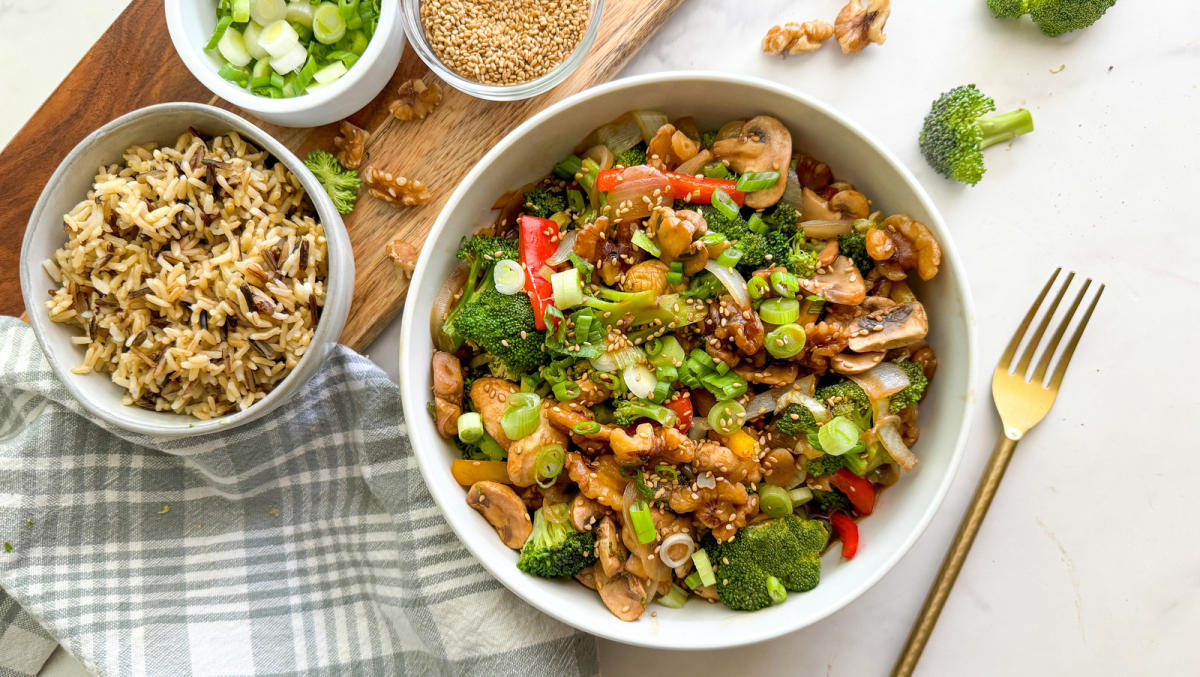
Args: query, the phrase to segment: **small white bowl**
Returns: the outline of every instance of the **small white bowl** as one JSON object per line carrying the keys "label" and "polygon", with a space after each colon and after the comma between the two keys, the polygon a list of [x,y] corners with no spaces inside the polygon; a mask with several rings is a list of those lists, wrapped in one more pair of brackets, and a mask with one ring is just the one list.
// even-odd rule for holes
{"label": "small white bowl", "polygon": [[[964,272],[948,230],[925,191],[893,155],[843,115],[808,96],[763,80],[725,74],[672,72],[623,79],[587,90],[546,108],[506,136],[470,172],[449,199],[426,240],[412,280],[403,317],[400,354],[401,387],[408,431],[425,481],[452,528],[477,559],[505,586],[543,612],[585,631],[618,642],[666,649],[716,649],[760,642],[813,624],[851,602],[879,580],[907,551],[926,527],[947,491],[960,458],[970,419],[971,380],[975,358],[974,315]],[[573,581],[552,581],[529,576],[515,568],[516,552],[502,545],[491,526],[466,504],[464,490],[452,478],[449,465],[458,452],[438,434],[426,408],[431,393],[429,319],[434,296],[456,263],[455,246],[480,223],[490,222],[495,197],[543,175],[592,129],[631,109],[659,109],[671,116],[694,115],[704,128],[761,113],[777,116],[793,132],[795,144],[833,167],[836,177],[851,181],[886,212],[905,212],[929,225],[945,251],[939,276],[927,283],[913,283],[918,296],[925,302],[932,329],[929,339],[939,358],[938,374],[927,400],[921,404],[922,437],[915,450],[922,462],[881,495],[874,513],[860,522],[861,545],[855,559],[841,562],[838,547],[825,556],[821,584],[811,592],[791,594],[785,603],[752,613],[738,612],[692,599],[682,610],[655,606],[656,618],[645,613],[638,622],[625,623],[610,614],[596,594]]]}
{"label": "small white bowl", "polygon": [[[199,103],[166,103],[135,110],[110,122],[83,139],[60,164],[44,188],[32,212],[23,240],[20,262],[20,278],[24,303],[42,349],[59,379],[90,413],[109,423],[133,432],[162,437],[183,437],[230,429],[261,417],[290,398],[311,378],[337,341],[346,320],[354,284],[354,262],[348,234],[338,212],[312,173],[282,144],[257,127],[228,111]],[[87,196],[98,167],[118,161],[129,146],[153,143],[171,145],[189,126],[208,136],[235,131],[252,144],[274,156],[298,177],[315,207],[326,234],[328,255],[325,302],[311,344],[294,369],[268,395],[245,410],[203,421],[190,416],[146,410],[122,404],[123,389],[112,382],[109,375],[95,372],[83,375],[70,373],[83,357],[82,347],[72,343],[72,338],[81,335],[76,327],[50,321],[45,306],[46,290],[54,285],[41,265],[64,243],[63,216]]]}
{"label": "small white bowl", "polygon": [[405,39],[397,0],[382,0],[377,28],[361,58],[337,81],[312,93],[290,98],[274,99],[255,95],[248,90],[226,80],[217,73],[222,63],[219,57],[204,49],[217,23],[216,0],[164,0],[167,27],[176,50],[187,69],[211,92],[239,108],[264,120],[287,127],[314,127],[344,119],[364,107],[386,86],[398,66],[405,44]]}

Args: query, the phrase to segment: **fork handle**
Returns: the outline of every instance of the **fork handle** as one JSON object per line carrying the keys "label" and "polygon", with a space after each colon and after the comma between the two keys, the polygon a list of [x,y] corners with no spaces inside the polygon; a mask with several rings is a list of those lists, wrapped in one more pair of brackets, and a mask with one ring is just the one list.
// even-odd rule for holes
{"label": "fork handle", "polygon": [[1005,472],[1017,443],[1014,439],[1002,437],[995,448],[945,558],[925,600],[924,604],[892,672],[892,677],[911,677],[963,565]]}

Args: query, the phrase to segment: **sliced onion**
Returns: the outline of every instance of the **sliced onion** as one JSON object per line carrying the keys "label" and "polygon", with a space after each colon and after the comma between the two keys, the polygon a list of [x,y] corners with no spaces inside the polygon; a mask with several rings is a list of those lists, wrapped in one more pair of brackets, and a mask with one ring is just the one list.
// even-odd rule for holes
{"label": "sliced onion", "polygon": [[602,144],[597,144],[587,150],[583,159],[591,159],[597,163],[601,170],[612,168],[615,160],[614,153],[606,146]]}
{"label": "sliced onion", "polygon": [[715,261],[709,260],[703,268],[714,275],[725,287],[736,303],[743,309],[750,307],[750,299],[745,280],[735,268],[718,265]]}
{"label": "sliced onion", "polygon": [[631,114],[627,113],[607,124],[602,126],[595,131],[595,137],[597,142],[607,147],[613,155],[622,153],[642,142],[641,130]]}
{"label": "sliced onion", "polygon": [[780,203],[785,203],[790,205],[797,210],[798,213],[802,213],[801,210],[803,198],[803,189],[799,181],[797,173],[795,169],[789,168],[787,174],[786,187],[780,199]]}
{"label": "sliced onion", "polygon": [[680,174],[694,175],[701,174],[704,166],[713,160],[712,152],[706,149],[701,151],[691,158],[685,161],[675,168],[674,172]]}
{"label": "sliced onion", "polygon": [[493,276],[496,290],[502,294],[509,295],[517,293],[523,289],[525,281],[524,270],[518,262],[509,259],[505,259],[496,263],[493,269]]}
{"label": "sliced onion", "polygon": [[[772,413],[778,410],[779,406],[779,393],[774,392],[782,389],[778,388],[771,390],[762,392],[750,400],[745,406],[745,420],[750,421],[765,415]],[[789,386],[783,386],[782,388],[789,388]]]}
{"label": "sliced onion", "polygon": [[847,376],[861,387],[872,401],[885,399],[907,387],[910,383],[908,377],[900,367],[893,362],[884,361],[863,374]]}
{"label": "sliced onion", "polygon": [[560,241],[558,247],[554,253],[545,261],[552,266],[557,266],[567,261],[571,252],[572,252],[578,235],[578,230],[571,230],[561,235]]}
{"label": "sliced onion", "polygon": [[622,373],[623,379],[626,386],[633,395],[640,398],[647,398],[652,395],[657,384],[657,379],[653,371],[641,364],[637,364],[625,368]]}
{"label": "sliced onion", "polygon": [[655,111],[632,111],[631,115],[640,130],[642,141],[648,144],[658,132],[659,128],[668,123],[669,119],[665,114]]}
{"label": "sliced onion", "polygon": [[664,174],[655,168],[647,166],[637,166],[623,171],[620,178],[612,190],[608,192],[608,204],[620,212],[616,220],[626,221],[644,218],[650,215],[654,205],[663,204],[668,206],[672,204],[673,190],[670,182]]}
{"label": "sliced onion", "polygon": [[903,441],[900,433],[894,421],[890,421],[878,427],[876,433],[878,438],[890,455],[903,470],[911,470],[917,464],[918,459]]}
{"label": "sliced onion", "polygon": [[606,352],[595,358],[588,359],[591,366],[598,371],[606,373],[611,373],[617,371],[617,365],[612,355]]}
{"label": "sliced onion", "polygon": [[829,220],[820,219],[816,220],[803,221],[799,224],[806,236],[815,239],[825,240],[834,238],[841,235],[850,233],[852,228],[853,220]]}
{"label": "sliced onion", "polygon": [[830,420],[830,413],[824,404],[809,394],[798,391],[793,391],[781,397],[780,406],[781,409],[792,403],[800,404],[810,410],[813,415],[817,423],[824,423]]}
{"label": "sliced onion", "polygon": [[451,353],[455,348],[442,330],[453,300],[460,294],[470,268],[465,261],[461,261],[446,279],[434,298],[430,318],[430,329],[434,345],[437,349]]}
{"label": "sliced onion", "polygon": [[711,472],[706,470],[698,474],[696,478],[696,483],[698,487],[708,489],[716,488],[716,481],[715,477]]}
{"label": "sliced onion", "polygon": [[[672,568],[680,566],[687,562],[695,551],[696,545],[691,536],[681,531],[664,538],[658,549],[658,557],[663,563]],[[681,557],[672,556],[671,550],[678,550],[681,545],[687,552]]]}

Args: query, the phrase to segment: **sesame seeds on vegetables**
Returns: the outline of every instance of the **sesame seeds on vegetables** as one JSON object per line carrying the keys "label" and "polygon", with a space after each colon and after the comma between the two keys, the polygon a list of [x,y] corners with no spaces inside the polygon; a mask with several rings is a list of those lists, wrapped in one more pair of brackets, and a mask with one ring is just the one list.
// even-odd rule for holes
{"label": "sesame seeds on vegetables", "polygon": [[515,0],[511,2],[496,2],[492,0],[424,0],[421,5],[421,17],[432,49],[447,67],[466,78],[488,85],[512,85],[530,81],[550,72],[565,60],[581,41],[590,17],[590,2],[586,0]]}

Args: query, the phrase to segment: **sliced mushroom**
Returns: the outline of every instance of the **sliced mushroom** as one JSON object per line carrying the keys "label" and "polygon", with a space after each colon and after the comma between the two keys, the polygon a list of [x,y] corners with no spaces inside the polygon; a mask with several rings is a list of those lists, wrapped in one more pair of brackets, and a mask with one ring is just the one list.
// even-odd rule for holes
{"label": "sliced mushroom", "polygon": [[645,585],[642,581],[627,572],[621,572],[613,577],[606,576],[602,571],[594,571],[598,591],[606,607],[619,619],[625,621],[633,621],[638,619],[644,611],[647,600]]}
{"label": "sliced mushroom", "polygon": [[586,587],[592,590],[597,590],[597,584],[595,571],[598,565],[592,565],[579,572],[575,577],[576,580]]}
{"label": "sliced mushroom", "polygon": [[786,177],[791,158],[792,142],[790,132],[777,118],[761,115],[747,121],[736,137],[716,141],[713,146],[714,155],[739,173],[754,171],[777,171],[780,179],[769,189],[747,193],[745,205],[757,209],[770,207],[778,202],[786,188]]}
{"label": "sliced mushroom", "polygon": [[855,190],[842,190],[835,194],[829,201],[829,208],[839,214],[838,218],[849,219],[866,219],[870,213],[870,201],[861,193]]}
{"label": "sliced mushroom", "polygon": [[870,313],[858,319],[859,333],[848,340],[848,346],[853,352],[864,353],[883,351],[912,344],[922,340],[927,334],[929,328],[927,315],[923,307],[919,302],[914,301]]}
{"label": "sliced mushroom", "polygon": [[582,495],[576,495],[572,502],[570,513],[570,520],[573,527],[580,532],[591,530],[605,514],[604,508],[596,502]]}
{"label": "sliced mushroom", "polygon": [[510,548],[519,550],[528,538],[532,530],[532,523],[525,505],[512,488],[496,482],[486,480],[475,483],[467,492],[467,504],[480,513],[496,530],[502,542]]}
{"label": "sliced mushroom", "polygon": [[744,379],[750,382],[776,386],[791,384],[796,380],[798,373],[798,364],[790,363],[775,363],[758,367],[745,363],[740,364],[734,368],[735,372]]}
{"label": "sliced mushroom", "polygon": [[830,358],[830,366],[833,371],[840,374],[849,375],[862,374],[877,366],[883,359],[886,353],[882,351],[863,353],[856,353],[844,351]]}
{"label": "sliced mushroom", "polygon": [[503,448],[508,449],[512,443],[504,433],[500,421],[506,409],[505,401],[509,395],[519,390],[518,385],[508,380],[492,377],[484,377],[476,380],[472,385],[470,396],[475,408],[481,415],[487,433],[497,441]]}
{"label": "sliced mushroom", "polygon": [[616,576],[621,570],[628,555],[628,552],[620,540],[616,526],[612,518],[606,516],[596,528],[596,553],[600,567],[605,575],[609,577]]}
{"label": "sliced mushroom", "polygon": [[822,198],[814,191],[806,187],[802,191],[802,197],[801,212],[803,219],[807,221],[816,220],[839,220],[842,218],[840,214],[832,209],[827,201]]}
{"label": "sliced mushroom", "polygon": [[463,381],[461,365],[457,357],[449,353],[436,351],[432,360],[433,389],[437,429],[444,437],[451,437],[457,434],[457,420],[462,411]]}
{"label": "sliced mushroom", "polygon": [[860,305],[866,297],[866,290],[863,277],[851,259],[839,255],[828,268],[822,269],[810,279],[800,279],[800,284],[808,293],[818,295],[833,303],[848,305]]}

